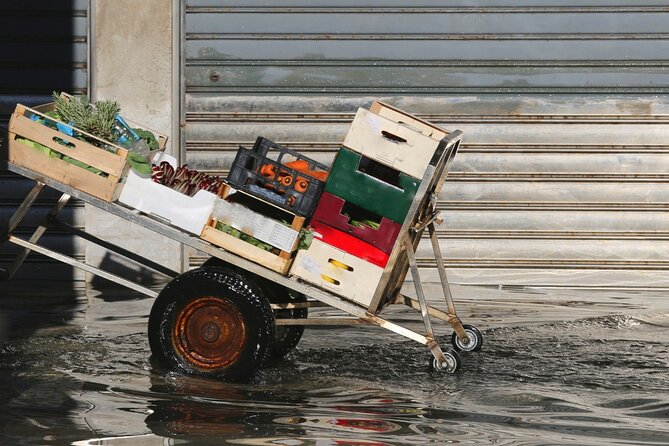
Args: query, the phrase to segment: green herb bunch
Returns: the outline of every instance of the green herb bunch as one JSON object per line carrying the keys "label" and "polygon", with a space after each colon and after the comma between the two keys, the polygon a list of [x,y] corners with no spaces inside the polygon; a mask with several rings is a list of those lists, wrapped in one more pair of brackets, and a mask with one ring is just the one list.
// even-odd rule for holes
{"label": "green herb bunch", "polygon": [[55,106],[56,111],[64,121],[72,124],[76,127],[86,132],[103,139],[113,142],[117,142],[117,135],[112,131],[116,115],[120,113],[120,106],[116,101],[98,100],[93,106],[90,102],[89,98],[85,95],[68,98],[62,96],[54,91]]}

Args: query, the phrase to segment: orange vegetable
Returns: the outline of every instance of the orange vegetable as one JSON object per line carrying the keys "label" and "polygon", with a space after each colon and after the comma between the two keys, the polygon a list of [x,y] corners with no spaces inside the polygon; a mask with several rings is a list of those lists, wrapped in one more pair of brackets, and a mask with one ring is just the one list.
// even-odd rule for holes
{"label": "orange vegetable", "polygon": [[289,174],[286,172],[280,172],[279,175],[279,179],[282,185],[287,186],[289,186],[293,181],[293,176]]}
{"label": "orange vegetable", "polygon": [[308,170],[310,167],[308,162],[304,160],[296,160],[284,164],[285,166],[295,170],[301,171]]}
{"label": "orange vegetable", "polygon": [[277,171],[277,167],[274,165],[270,164],[266,164],[261,167],[260,171],[261,175],[265,176],[266,177],[273,177],[275,176]]}
{"label": "orange vegetable", "polygon": [[321,181],[325,181],[327,180],[328,172],[320,170],[304,170],[303,173]]}
{"label": "orange vegetable", "polygon": [[306,191],[308,187],[309,183],[305,178],[301,177],[299,177],[295,183],[294,188],[297,192],[302,193],[306,192]]}

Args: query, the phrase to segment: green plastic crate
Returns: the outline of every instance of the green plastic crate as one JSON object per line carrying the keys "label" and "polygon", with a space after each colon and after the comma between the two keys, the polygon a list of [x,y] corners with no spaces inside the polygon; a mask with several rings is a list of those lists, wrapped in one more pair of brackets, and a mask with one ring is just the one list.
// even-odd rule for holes
{"label": "green plastic crate", "polygon": [[412,177],[364,156],[345,147],[341,147],[331,168],[325,187],[325,191],[361,207],[398,223],[403,223],[419,186],[420,181]]}

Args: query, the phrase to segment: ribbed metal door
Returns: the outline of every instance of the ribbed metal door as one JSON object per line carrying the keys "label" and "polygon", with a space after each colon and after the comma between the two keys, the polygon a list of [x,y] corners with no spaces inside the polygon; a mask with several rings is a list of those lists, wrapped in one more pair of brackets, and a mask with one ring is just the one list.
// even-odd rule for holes
{"label": "ribbed metal door", "polygon": [[[52,91],[63,91],[79,94],[87,93],[88,27],[88,0],[23,0],[11,2],[6,0],[0,8],[0,47],[2,51],[0,61],[0,137],[4,151],[8,119],[17,103],[32,105],[50,102]],[[30,255],[17,274],[16,278],[45,279],[82,279],[83,275],[61,264],[37,255]],[[5,171],[0,171],[0,221],[4,224],[16,209],[27,192],[34,183]],[[45,245],[83,259],[84,245],[66,234],[50,231],[42,239]],[[39,223],[54,202],[55,193],[43,192],[17,233],[25,235]],[[60,213],[64,220],[78,227],[84,227],[83,203],[73,203]],[[0,264],[6,264],[13,259],[17,248],[0,244]]]}
{"label": "ribbed metal door", "polygon": [[[548,3],[540,0],[416,1],[398,0],[356,1],[310,0],[242,1],[188,0],[185,7],[184,60],[185,108],[185,141],[188,164],[199,169],[225,175],[238,145],[249,145],[259,134],[299,150],[328,163],[341,143],[356,109],[378,98],[448,128],[464,130],[463,146],[439,201],[447,221],[438,232],[451,280],[471,283],[650,286],[669,286],[668,182],[669,88],[669,8],[666,1],[596,0],[558,0]],[[426,242],[419,250],[420,264],[433,267]]]}

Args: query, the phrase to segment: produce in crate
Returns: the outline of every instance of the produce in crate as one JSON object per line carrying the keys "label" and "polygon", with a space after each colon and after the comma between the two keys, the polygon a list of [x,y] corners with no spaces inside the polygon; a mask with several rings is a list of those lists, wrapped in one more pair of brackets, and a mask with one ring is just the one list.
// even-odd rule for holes
{"label": "produce in crate", "polygon": [[328,174],[326,166],[274,142],[262,137],[258,137],[252,150],[240,147],[234,160],[227,178],[228,182],[236,188],[256,197],[260,198],[291,212],[306,218],[310,216],[323,189],[325,180]]}
{"label": "produce in crate", "polygon": [[[128,162],[133,169],[140,174],[146,175],[150,174],[151,169],[148,157],[150,150],[158,150],[158,143],[152,132],[142,129],[132,129],[120,115],[121,108],[116,101],[100,100],[92,104],[87,96],[70,96],[53,92],[55,109],[46,113],[47,117],[33,115],[31,119],[65,134],[89,143],[113,153],[117,152],[116,147],[102,142],[85,134],[88,133],[103,140],[118,144],[129,150],[128,157]],[[56,157],[102,176],[102,171],[33,141],[30,145],[52,157]],[[61,144],[68,144],[64,140]]]}
{"label": "produce in crate", "polygon": [[152,165],[152,180],[157,183],[164,185],[189,196],[193,196],[200,190],[205,190],[217,194],[224,182],[220,177],[206,174],[193,169],[189,169],[187,165],[184,165],[175,169],[168,161],[162,161],[157,165]]}

